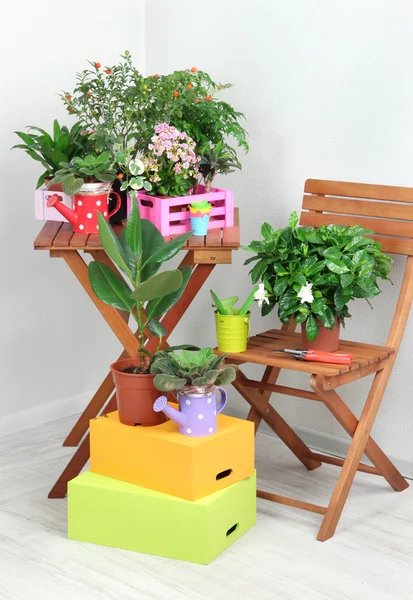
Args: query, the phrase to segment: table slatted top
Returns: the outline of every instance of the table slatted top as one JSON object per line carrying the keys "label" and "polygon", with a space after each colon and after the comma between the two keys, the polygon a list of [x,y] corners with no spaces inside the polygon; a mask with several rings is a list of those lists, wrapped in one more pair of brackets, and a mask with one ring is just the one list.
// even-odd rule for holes
{"label": "table slatted top", "polygon": [[250,338],[246,352],[229,354],[227,361],[235,360],[283,368],[291,370],[331,377],[362,368],[383,359],[387,358],[394,353],[394,349],[390,347],[373,345],[364,343],[341,340],[338,352],[353,354],[353,362],[349,365],[344,365],[295,360],[291,355],[280,353],[274,353],[273,350],[302,348],[301,334],[288,332],[281,330],[270,330]]}
{"label": "table slatted top", "polygon": [[[66,223],[51,221],[47,221],[39,233],[34,243],[35,250],[103,250],[99,234],[92,234],[74,233],[71,223]],[[234,212],[234,227],[218,228],[209,230],[206,236],[192,236],[183,248],[185,250],[204,250],[219,249],[234,250],[239,248],[240,244],[239,209],[235,207]],[[114,225],[113,228],[116,233],[120,233],[122,229],[122,225]],[[165,237],[166,242],[175,236]]]}

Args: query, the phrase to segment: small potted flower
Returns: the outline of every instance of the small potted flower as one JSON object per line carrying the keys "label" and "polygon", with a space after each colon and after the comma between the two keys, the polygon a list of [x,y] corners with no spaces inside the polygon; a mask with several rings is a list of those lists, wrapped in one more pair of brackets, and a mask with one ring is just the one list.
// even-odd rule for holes
{"label": "small potted flower", "polygon": [[[226,404],[227,394],[221,386],[232,382],[237,374],[232,366],[222,366],[226,355],[217,356],[211,348],[203,348],[196,352],[182,350],[182,354],[162,352],[158,353],[151,367],[151,373],[155,375],[154,384],[160,392],[178,391],[179,410],[169,405],[165,396],[159,397],[154,404],[154,409],[156,413],[162,412],[177,423],[181,434],[189,436],[208,436],[217,432],[217,416],[222,410]],[[217,406],[216,392],[217,388],[221,396],[220,404]]]}
{"label": "small potted flower", "polygon": [[208,225],[210,217],[212,206],[206,199],[202,201],[193,201],[189,206],[191,225],[192,230],[194,235],[198,235],[203,236],[207,234],[208,229]]}
{"label": "small potted flower", "polygon": [[238,296],[220,299],[212,289],[210,291],[215,309],[215,319],[218,349],[220,352],[235,353],[244,352],[247,347],[250,325],[250,309],[255,299],[261,309],[263,302],[269,303],[263,284],[255,285],[248,297],[245,301],[241,308],[235,308],[235,304],[239,300]]}
{"label": "small potted flower", "polygon": [[262,307],[262,314],[267,316],[278,304],[278,315],[281,322],[285,324],[292,318],[296,324],[301,324],[303,348],[336,351],[339,345],[340,324],[344,326],[346,318],[350,317],[348,303],[357,298],[369,299],[379,294],[378,280],[388,280],[391,266],[391,258],[382,253],[380,243],[366,236],[374,232],[357,225],[349,227],[334,225],[315,227],[297,227],[298,217],[294,211],[289,220],[289,226],[278,231],[266,222],[261,229],[261,240],[252,242],[245,249],[256,254],[244,262],[245,264],[256,263],[250,273],[253,284],[261,280],[267,295],[267,301]]}

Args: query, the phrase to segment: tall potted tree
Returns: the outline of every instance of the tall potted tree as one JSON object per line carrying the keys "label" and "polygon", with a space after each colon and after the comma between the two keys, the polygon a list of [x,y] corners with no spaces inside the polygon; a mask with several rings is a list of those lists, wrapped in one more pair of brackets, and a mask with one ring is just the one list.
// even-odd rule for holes
{"label": "tall potted tree", "polygon": [[[184,234],[166,243],[156,227],[150,222],[141,218],[137,201],[134,200],[126,227],[118,238],[102,215],[98,215],[100,236],[104,249],[118,270],[119,274],[99,261],[92,261],[89,265],[89,279],[94,292],[103,302],[120,310],[128,311],[137,324],[138,354],[136,358],[123,359],[112,364],[111,369],[115,384],[119,416],[122,423],[130,425],[156,425],[164,420],[163,413],[154,413],[152,406],[158,395],[157,391],[153,384],[154,375],[149,372],[156,353],[151,353],[145,346],[147,330],[158,339],[157,352],[162,346],[162,341],[167,332],[159,320],[180,298],[189,280],[192,268],[188,266],[178,269],[158,272],[164,262],[175,256],[190,237],[191,233]],[[185,345],[168,348],[168,351],[179,348],[194,348],[191,346]]]}

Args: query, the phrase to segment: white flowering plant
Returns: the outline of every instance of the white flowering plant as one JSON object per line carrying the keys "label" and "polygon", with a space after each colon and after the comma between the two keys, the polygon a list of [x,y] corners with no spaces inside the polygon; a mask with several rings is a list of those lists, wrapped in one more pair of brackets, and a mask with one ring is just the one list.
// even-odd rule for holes
{"label": "white flowering plant", "polygon": [[210,291],[215,309],[218,314],[223,315],[240,316],[248,314],[254,301],[257,301],[260,308],[266,303],[269,304],[268,295],[264,287],[264,284],[260,283],[259,285],[255,285],[247,298],[241,308],[235,308],[235,304],[239,299],[238,295],[222,299],[218,297],[216,293],[212,290]]}
{"label": "white flowering plant", "polygon": [[359,226],[330,225],[317,227],[298,227],[298,217],[295,212],[290,216],[288,228],[276,230],[268,223],[262,224],[260,240],[251,242],[245,249],[256,255],[246,260],[244,264],[256,263],[250,272],[253,285],[260,281],[267,294],[267,301],[262,304],[262,316],[269,314],[278,304],[278,315],[282,323],[287,323],[293,316],[295,324],[306,322],[306,332],[310,341],[315,341],[319,331],[319,321],[325,327],[333,329],[336,318],[344,325],[344,319],[351,316],[348,309],[348,303],[355,298],[370,298],[379,294],[378,279],[388,280],[391,266],[391,258],[382,253],[380,243],[366,236],[374,233]]}

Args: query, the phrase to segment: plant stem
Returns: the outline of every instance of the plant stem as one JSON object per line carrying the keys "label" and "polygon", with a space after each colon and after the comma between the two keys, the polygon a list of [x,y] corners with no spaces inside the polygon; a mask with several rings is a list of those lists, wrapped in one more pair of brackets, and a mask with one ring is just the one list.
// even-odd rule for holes
{"label": "plant stem", "polygon": [[139,354],[139,358],[141,363],[141,367],[145,365],[145,355],[143,351],[144,346],[145,342],[145,336],[144,329],[145,329],[142,317],[142,312],[143,306],[139,301],[136,306],[138,329]]}

